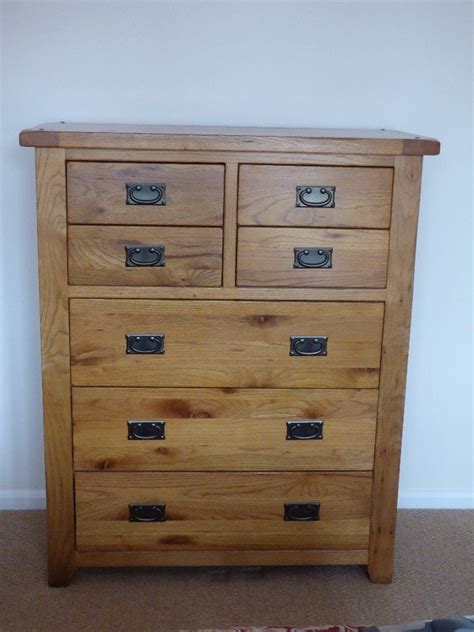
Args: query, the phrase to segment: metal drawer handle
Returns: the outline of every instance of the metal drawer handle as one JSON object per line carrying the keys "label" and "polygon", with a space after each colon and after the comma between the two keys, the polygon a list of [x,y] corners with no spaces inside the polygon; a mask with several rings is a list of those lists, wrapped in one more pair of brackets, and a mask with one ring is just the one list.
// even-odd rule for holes
{"label": "metal drawer handle", "polygon": [[327,356],[327,348],[328,336],[290,336],[290,347],[289,356]]}
{"label": "metal drawer handle", "polygon": [[333,208],[335,207],[335,198],[336,186],[330,186],[304,185],[306,186],[296,186],[296,207]]}
{"label": "metal drawer handle", "polygon": [[161,421],[128,421],[128,440],[165,440],[165,422]]}
{"label": "metal drawer handle", "polygon": [[313,502],[311,503],[284,503],[284,520],[289,521],[316,521],[320,519],[319,513],[320,511],[320,502]]}
{"label": "metal drawer handle", "polygon": [[293,268],[332,268],[332,258],[333,248],[294,248],[294,261]]}
{"label": "metal drawer handle", "polygon": [[165,334],[126,334],[126,354],[164,354],[164,342]]}
{"label": "metal drawer handle", "polygon": [[129,504],[129,522],[162,522],[166,521],[166,504]]}
{"label": "metal drawer handle", "polygon": [[287,429],[286,440],[323,440],[323,421],[319,420],[312,420],[310,421],[287,421],[286,423]]}
{"label": "metal drawer handle", "polygon": [[125,246],[126,258],[126,267],[144,267],[146,266],[151,267],[153,266],[160,267],[165,267],[165,245],[157,245],[155,246]]}
{"label": "metal drawer handle", "polygon": [[126,186],[126,205],[166,205],[166,184],[127,183]]}

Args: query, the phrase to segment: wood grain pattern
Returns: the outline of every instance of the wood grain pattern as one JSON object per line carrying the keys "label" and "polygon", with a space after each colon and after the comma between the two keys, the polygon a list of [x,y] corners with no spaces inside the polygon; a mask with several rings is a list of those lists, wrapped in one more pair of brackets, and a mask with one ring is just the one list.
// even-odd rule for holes
{"label": "wood grain pattern", "polygon": [[395,173],[392,222],[384,331],[382,349],[382,361],[377,430],[369,558],[369,574],[372,581],[379,583],[388,583],[392,580],[398,488],[399,468],[403,420],[411,311],[416,240],[422,166],[422,159],[414,157],[397,158]]}
{"label": "wood grain pattern", "polygon": [[225,204],[224,227],[224,259],[223,264],[224,268],[223,275],[223,283],[224,287],[235,287],[236,275],[237,221],[237,198],[238,176],[238,165],[235,163],[227,163],[225,174]]}
{"label": "wood grain pattern", "polygon": [[317,152],[362,154],[366,153],[395,155],[402,154],[439,154],[439,141],[398,131],[374,129],[364,130],[344,129],[233,127],[144,125],[56,123],[45,123],[35,128],[22,131],[20,135],[20,144],[24,146],[52,146],[85,148],[161,149],[196,150]]}
{"label": "wood grain pattern", "polygon": [[48,578],[50,586],[63,586],[68,584],[74,572],[74,512],[70,383],[69,333],[67,284],[65,158],[62,149],[38,149],[36,155],[39,271],[43,399],[48,535]]}
{"label": "wood grain pattern", "polygon": [[367,564],[368,554],[366,549],[357,549],[353,550],[345,549],[338,550],[260,550],[246,551],[242,550],[234,551],[219,550],[215,551],[101,551],[76,551],[75,558],[76,565],[80,567],[155,566],[266,566],[272,565],[283,566],[312,565],[359,565]]}
{"label": "wood grain pattern", "polygon": [[[164,225],[196,225],[215,226],[222,225],[223,213],[224,169],[223,165],[114,163],[88,162],[69,162],[67,170],[68,194],[68,222],[78,224],[119,224]],[[126,205],[126,183],[166,184],[166,206],[147,205]]]}
{"label": "wood grain pattern", "polygon": [[386,293],[385,289],[319,288],[249,288],[243,287],[225,288],[159,287],[103,286],[69,286],[68,293],[70,298],[115,298],[148,299],[223,300],[241,301],[266,300],[274,301],[329,302],[384,302]]}
{"label": "wood grain pattern", "polygon": [[[354,230],[298,228],[250,228],[239,228],[238,235],[238,251],[237,284],[242,286],[324,287],[385,288],[386,280],[389,235],[388,231],[358,229]],[[294,268],[294,247],[301,248],[332,248],[332,267],[323,269]]]}
{"label": "wood grain pattern", "polygon": [[[339,387],[372,388],[377,387],[383,314],[383,304],[373,303],[306,303],[303,309],[299,303],[179,301],[105,300],[72,299],[70,303],[71,327],[71,371],[74,385],[131,386],[213,386],[250,388],[293,387]],[[138,355],[125,353],[125,334],[165,334],[165,353],[161,355]],[[328,355],[313,357],[289,356],[290,335],[328,336]]]}
{"label": "wood grain pattern", "polygon": [[[439,141],[393,131],[50,124],[22,132],[20,144],[56,148],[37,150],[37,178],[46,477],[47,481],[49,584],[67,585],[76,566],[166,565],[367,564],[372,582],[391,582],[403,411],[422,154],[438,154]],[[124,247],[132,239],[141,243],[166,241],[168,268],[150,269],[123,268]],[[166,182],[167,206],[125,205],[126,182]],[[336,185],[336,208],[296,208],[296,185]],[[293,270],[293,247],[334,247],[332,270]],[[165,355],[126,355],[125,333],[165,333]],[[127,521],[129,502],[167,502],[168,522],[143,525]],[[329,336],[327,357],[289,357],[289,336]],[[287,419],[323,419],[325,437],[319,441],[286,441]],[[167,437],[162,441],[127,441],[127,420],[165,420]],[[305,502],[321,501],[320,522],[284,522],[283,502]],[[293,243],[295,238],[317,240],[319,244]]]}
{"label": "wood grain pattern", "polygon": [[266,151],[249,153],[244,151],[224,151],[216,150],[204,151],[162,150],[100,149],[69,148],[65,150],[67,161],[139,162],[194,163],[246,163],[251,155],[252,162],[266,164],[314,165],[345,166],[394,167],[395,156],[390,155],[348,154],[298,153],[272,152]]}
{"label": "wood grain pattern", "polygon": [[[393,170],[389,168],[323,167],[294,166],[243,165],[240,167],[239,188],[239,205],[238,220],[240,225],[263,225],[286,226],[388,228],[390,219]],[[318,208],[296,207],[296,186],[335,186],[335,208]]]}
{"label": "wood grain pattern", "polygon": [[[367,548],[369,529],[370,497],[372,484],[370,473],[236,473],[138,473],[76,472],[77,550],[187,550],[322,549]],[[166,503],[166,521],[146,524],[128,521],[128,503]],[[305,522],[286,521],[282,518],[284,502],[321,502],[320,520]]]}
{"label": "wood grain pattern", "polygon": [[[373,466],[377,400],[377,390],[311,390],[265,390],[189,389],[73,388],[73,401],[75,470],[127,471],[134,470],[176,471],[237,470],[371,470]],[[144,440],[128,440],[127,421],[165,421],[165,439],[156,441]],[[323,438],[319,440],[286,440],[286,421],[323,420]]]}
{"label": "wood grain pattern", "polygon": [[[222,228],[170,227],[92,226],[69,226],[68,237],[69,280],[71,284],[89,285],[186,286],[220,286],[222,277]],[[126,267],[125,246],[165,246],[165,265],[161,267]]]}

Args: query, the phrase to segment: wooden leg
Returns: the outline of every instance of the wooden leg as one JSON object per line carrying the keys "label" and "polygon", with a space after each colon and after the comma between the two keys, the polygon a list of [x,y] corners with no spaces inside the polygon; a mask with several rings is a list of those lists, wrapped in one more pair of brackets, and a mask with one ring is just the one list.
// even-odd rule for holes
{"label": "wooden leg", "polygon": [[388,583],[392,582],[399,474],[400,453],[403,419],[413,283],[413,274],[422,163],[421,157],[415,156],[396,157],[394,180],[387,289],[379,393],[373,488],[368,570],[371,581],[375,583]]}
{"label": "wooden leg", "polygon": [[41,300],[41,328],[44,426],[47,503],[48,565],[49,585],[54,586],[64,586],[68,584],[74,572],[75,545],[73,468],[72,455],[72,421],[71,414],[68,299],[67,290],[67,237],[65,152],[61,149],[40,148],[36,153],[37,176],[38,240]]}
{"label": "wooden leg", "polygon": [[385,560],[383,567],[377,563],[378,562],[372,559],[368,566],[368,574],[371,582],[375,584],[388,584],[392,583],[393,573],[393,564]]}
{"label": "wooden leg", "polygon": [[48,569],[48,585],[51,587],[67,587],[71,582],[76,570],[74,566],[67,565],[61,566],[49,564]]}

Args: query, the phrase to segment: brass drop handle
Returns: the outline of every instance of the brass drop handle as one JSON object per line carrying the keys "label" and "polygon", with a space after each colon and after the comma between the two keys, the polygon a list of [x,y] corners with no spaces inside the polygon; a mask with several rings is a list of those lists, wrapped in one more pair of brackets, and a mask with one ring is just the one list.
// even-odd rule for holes
{"label": "brass drop handle", "polygon": [[161,421],[128,421],[127,425],[128,429],[128,440],[165,440],[165,422]]}
{"label": "brass drop handle", "polygon": [[286,439],[289,440],[323,440],[323,420],[311,420],[309,421],[286,421],[287,430]]}
{"label": "brass drop handle", "polygon": [[328,340],[327,336],[290,336],[290,349],[289,356],[327,356],[327,348]]}
{"label": "brass drop handle", "polygon": [[129,522],[162,522],[166,521],[166,504],[137,504],[133,503],[129,505]]}
{"label": "brass drop handle", "polygon": [[316,247],[318,248],[305,248],[299,247],[294,249],[294,259],[293,268],[332,268],[332,258],[333,248],[330,247],[326,248]]}
{"label": "brass drop handle", "polygon": [[296,187],[296,207],[327,208],[335,208],[335,198],[336,186],[304,185]]}
{"label": "brass drop handle", "polygon": [[284,521],[316,521],[320,519],[320,502],[312,502],[310,503],[284,503]]}
{"label": "brass drop handle", "polygon": [[164,354],[165,351],[164,346],[164,342],[165,334],[126,334],[126,354]]}
{"label": "brass drop handle", "polygon": [[166,205],[166,184],[130,183],[126,183],[126,205]]}
{"label": "brass drop handle", "polygon": [[164,267],[166,263],[165,258],[165,245],[155,245],[153,246],[125,246],[125,251],[126,255],[125,260],[125,265],[128,267]]}

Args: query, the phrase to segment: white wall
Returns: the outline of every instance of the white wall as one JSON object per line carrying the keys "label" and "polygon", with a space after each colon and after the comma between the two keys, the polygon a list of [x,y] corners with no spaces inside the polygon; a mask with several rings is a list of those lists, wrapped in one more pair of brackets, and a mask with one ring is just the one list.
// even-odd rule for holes
{"label": "white wall", "polygon": [[0,459],[0,502],[3,506],[32,507],[42,503],[43,478],[33,150],[18,147],[17,134],[22,128],[49,121],[166,123],[396,128],[441,139],[442,155],[425,159],[401,480],[401,506],[467,507],[472,497],[472,412],[469,404],[472,379],[470,363],[471,211],[470,182],[472,175],[471,65],[471,2],[317,2],[69,2],[7,2],[3,4],[3,136],[1,148],[4,171],[3,227],[0,270],[6,299],[2,303],[1,356],[2,368]]}

